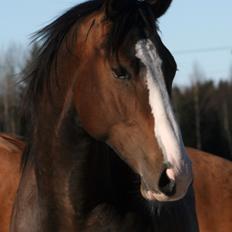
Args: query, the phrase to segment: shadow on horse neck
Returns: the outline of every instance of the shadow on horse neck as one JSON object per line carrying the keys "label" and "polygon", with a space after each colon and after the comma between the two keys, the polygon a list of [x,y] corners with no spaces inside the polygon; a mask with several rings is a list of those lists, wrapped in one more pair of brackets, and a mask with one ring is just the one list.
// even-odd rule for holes
{"label": "shadow on horse neck", "polygon": [[73,8],[37,34],[42,44],[32,72],[28,79],[25,107],[30,123],[29,144],[23,156],[22,165],[23,172],[12,219],[11,231],[35,232],[40,231],[177,231],[197,231],[197,224],[195,216],[193,192],[191,186],[191,165],[184,148],[181,136],[172,111],[169,98],[172,82],[176,69],[174,58],[162,43],[157,32],[156,20],[167,10],[171,1],[109,1],[89,1]]}

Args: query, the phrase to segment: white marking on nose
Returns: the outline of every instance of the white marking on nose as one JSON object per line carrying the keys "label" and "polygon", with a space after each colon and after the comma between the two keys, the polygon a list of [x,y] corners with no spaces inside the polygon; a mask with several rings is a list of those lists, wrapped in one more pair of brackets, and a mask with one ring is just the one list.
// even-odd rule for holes
{"label": "white marking on nose", "polygon": [[[190,161],[189,160],[184,147],[181,134],[178,126],[175,119],[173,111],[171,105],[170,100],[165,84],[164,75],[162,69],[162,61],[154,44],[148,39],[137,42],[136,47],[136,55],[146,67],[146,79],[147,87],[149,91],[149,104],[150,104],[155,123],[155,127],[154,129],[156,138],[164,156],[165,161],[170,163],[173,167],[177,176],[181,172],[189,172]],[[170,175],[174,175],[172,172]]]}

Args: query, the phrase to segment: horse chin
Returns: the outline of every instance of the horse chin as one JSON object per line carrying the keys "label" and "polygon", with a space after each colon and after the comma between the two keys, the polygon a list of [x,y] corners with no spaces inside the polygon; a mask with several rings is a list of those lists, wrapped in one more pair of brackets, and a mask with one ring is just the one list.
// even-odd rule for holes
{"label": "horse chin", "polygon": [[177,201],[183,198],[185,196],[177,197],[179,198],[169,197],[165,195],[166,194],[156,192],[151,190],[147,190],[141,189],[141,193],[144,199],[149,200],[147,201],[160,202],[168,202]]}

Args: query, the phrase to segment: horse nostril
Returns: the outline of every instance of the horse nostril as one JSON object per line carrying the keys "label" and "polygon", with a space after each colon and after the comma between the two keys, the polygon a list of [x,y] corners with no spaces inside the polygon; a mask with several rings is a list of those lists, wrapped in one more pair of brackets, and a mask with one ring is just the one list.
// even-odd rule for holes
{"label": "horse nostril", "polygon": [[176,192],[176,184],[175,180],[169,178],[169,176],[167,174],[168,169],[166,169],[162,172],[159,182],[159,190],[167,196],[173,196]]}

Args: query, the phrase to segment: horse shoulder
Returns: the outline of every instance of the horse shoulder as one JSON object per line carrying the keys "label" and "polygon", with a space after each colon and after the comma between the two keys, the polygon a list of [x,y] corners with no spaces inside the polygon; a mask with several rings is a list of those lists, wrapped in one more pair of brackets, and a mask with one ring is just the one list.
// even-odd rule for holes
{"label": "horse shoulder", "polygon": [[1,207],[0,216],[0,224],[1,232],[9,232],[9,227],[10,219],[14,201],[20,177],[20,161],[22,153],[24,146],[22,142],[15,138],[5,135],[0,135],[0,209]]}
{"label": "horse shoulder", "polygon": [[194,180],[194,188],[195,194],[198,219],[200,227],[200,231],[209,232],[213,231],[217,232],[227,232],[231,231],[232,225],[232,215],[231,211],[232,207],[232,162],[208,153],[189,148],[187,150],[191,158],[193,166]]}

